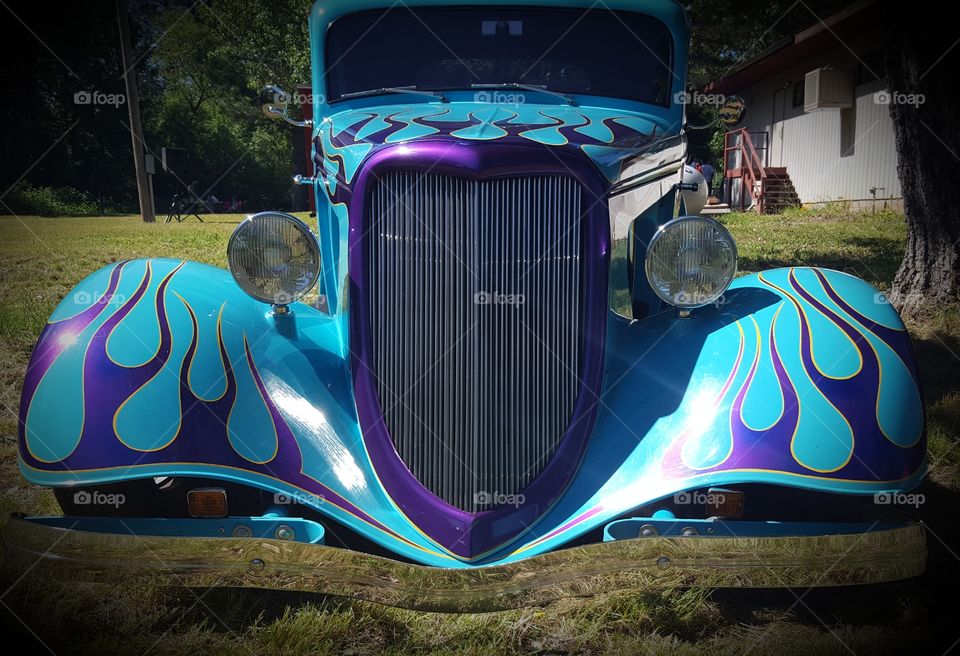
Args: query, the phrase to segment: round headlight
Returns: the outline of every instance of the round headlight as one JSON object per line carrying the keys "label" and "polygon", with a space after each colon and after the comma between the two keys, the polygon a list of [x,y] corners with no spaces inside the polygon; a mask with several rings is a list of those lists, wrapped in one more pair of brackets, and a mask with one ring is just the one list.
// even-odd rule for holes
{"label": "round headlight", "polygon": [[252,297],[263,302],[281,306],[286,305],[300,298],[316,284],[320,270],[320,252],[317,240],[306,224],[293,216],[278,212],[264,212],[250,216],[237,227],[230,239],[227,250],[229,268],[238,285]]}
{"label": "round headlight", "polygon": [[736,273],[737,257],[735,242],[729,232],[720,224],[713,219],[697,216],[685,216],[674,219],[660,227],[647,249],[645,269],[648,280],[655,293],[664,301],[674,306],[685,309],[698,307],[711,303],[720,297],[731,283]]}

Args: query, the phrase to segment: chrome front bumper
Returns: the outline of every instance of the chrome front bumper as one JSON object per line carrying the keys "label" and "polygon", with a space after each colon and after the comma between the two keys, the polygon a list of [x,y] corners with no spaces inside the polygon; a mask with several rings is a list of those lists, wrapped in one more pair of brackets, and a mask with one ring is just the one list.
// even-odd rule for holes
{"label": "chrome front bumper", "polygon": [[544,604],[561,598],[593,595],[633,589],[673,587],[749,587],[762,588],[830,586],[886,582],[920,575],[925,570],[926,544],[923,525],[909,524],[860,533],[830,535],[769,537],[659,536],[616,540],[565,549],[506,564],[472,568],[439,568],[410,564],[350,550],[316,544],[255,537],[165,537],[71,530],[42,524],[13,515],[4,528],[7,567],[64,580],[107,583],[149,583],[198,587],[246,587],[304,591],[342,596],[420,610],[455,612],[481,612]]}

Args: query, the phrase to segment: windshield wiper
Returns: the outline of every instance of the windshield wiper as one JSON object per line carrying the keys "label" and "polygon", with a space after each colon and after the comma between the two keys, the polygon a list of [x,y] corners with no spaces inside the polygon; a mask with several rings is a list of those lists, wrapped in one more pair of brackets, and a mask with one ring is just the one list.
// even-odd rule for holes
{"label": "windshield wiper", "polygon": [[425,96],[436,98],[445,103],[447,100],[443,94],[432,91],[420,89],[413,85],[408,86],[384,87],[353,92],[342,94],[339,99],[347,99],[387,94],[407,94]]}
{"label": "windshield wiper", "polygon": [[470,85],[472,89],[518,89],[541,93],[562,99],[567,104],[572,105],[576,105],[575,99],[570,95],[548,89],[545,85],[537,85],[512,82],[507,82],[503,83],[474,83]]}

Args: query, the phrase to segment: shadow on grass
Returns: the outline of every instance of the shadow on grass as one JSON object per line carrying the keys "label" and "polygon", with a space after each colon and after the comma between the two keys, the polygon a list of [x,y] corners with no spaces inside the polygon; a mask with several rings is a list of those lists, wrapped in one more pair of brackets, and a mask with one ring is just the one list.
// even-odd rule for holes
{"label": "shadow on grass", "polygon": [[960,559],[953,545],[960,544],[960,526],[956,523],[957,492],[928,480],[919,490],[926,502],[918,509],[917,516],[927,527],[928,560],[926,573],[918,578],[892,583],[832,588],[751,590],[716,590],[711,597],[727,620],[739,624],[760,626],[785,620],[813,626],[878,628],[885,632],[896,632],[908,635],[916,653],[942,654],[960,638],[960,627],[957,623],[957,604],[955,582],[960,579]]}
{"label": "shadow on grass", "polygon": [[185,609],[189,608],[197,598],[202,598],[202,603],[192,607],[185,620],[191,623],[198,623],[206,620],[212,630],[241,633],[254,624],[266,625],[279,620],[292,611],[308,608],[321,612],[348,612],[353,602],[349,599],[321,594],[284,590],[270,590],[247,588],[227,588],[214,588],[170,589]]}
{"label": "shadow on grass", "polygon": [[795,266],[814,266],[839,270],[855,274],[872,282],[888,285],[893,279],[902,259],[904,246],[898,238],[853,236],[842,240],[837,250],[808,250],[797,248],[791,252],[784,253],[782,257],[754,257],[739,255],[738,260],[739,269],[746,271],[762,271],[768,269]]}
{"label": "shadow on grass", "polygon": [[924,336],[912,335],[922,380],[924,396],[928,405],[933,405],[953,393],[960,393],[960,344],[960,340],[955,336],[941,330],[935,330]]}

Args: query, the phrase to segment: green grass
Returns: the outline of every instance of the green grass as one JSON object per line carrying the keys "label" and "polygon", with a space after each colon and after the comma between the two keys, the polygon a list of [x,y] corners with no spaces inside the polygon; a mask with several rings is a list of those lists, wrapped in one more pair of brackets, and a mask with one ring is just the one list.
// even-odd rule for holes
{"label": "green grass", "polygon": [[798,265],[814,265],[842,270],[855,274],[881,289],[888,289],[903,255],[906,227],[902,215],[889,212],[838,213],[807,210],[795,210],[779,215],[758,215],[751,213],[735,213],[720,217],[736,238],[738,249],[738,265],[741,273],[760,271],[774,267]]}
{"label": "green grass", "polygon": [[[447,615],[415,612],[309,595],[258,591],[157,589],[68,585],[5,573],[0,583],[0,612],[10,640],[37,635],[55,653],[248,653],[252,654],[355,653],[427,654],[457,651],[468,653],[639,653],[648,654],[739,653],[816,654],[941,652],[954,641],[955,611],[943,602],[960,567],[952,552],[960,552],[960,530],[953,529],[960,491],[960,309],[939,308],[909,323],[921,363],[928,408],[931,474],[923,489],[928,501],[919,511],[931,530],[929,575],[905,583],[842,591],[814,590],[799,603],[790,591],[679,591],[621,594],[587,600],[566,600],[547,607],[478,615]],[[200,223],[142,225],[134,217],[63,219],[0,217],[0,512],[58,513],[52,493],[25,483],[16,469],[15,429],[21,379],[33,342],[56,303],[87,273],[117,259],[144,256],[188,258],[224,266],[226,241],[240,216],[217,216]],[[734,214],[722,218],[738,240],[742,273],[788,264],[815,264],[857,273],[882,289],[888,288],[902,253],[905,231],[902,217],[892,213],[855,214],[826,207],[818,212],[799,211],[777,216]]]}

